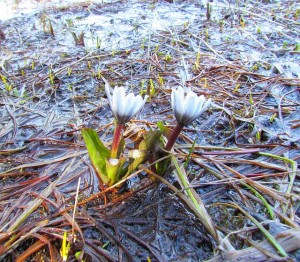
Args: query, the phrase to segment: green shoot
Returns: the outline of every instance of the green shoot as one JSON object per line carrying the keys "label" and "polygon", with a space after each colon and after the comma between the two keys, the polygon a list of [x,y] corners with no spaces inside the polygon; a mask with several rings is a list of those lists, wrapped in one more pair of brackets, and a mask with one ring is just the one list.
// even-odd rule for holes
{"label": "green shoot", "polygon": [[184,164],[184,168],[186,168],[190,159],[191,155],[194,150],[194,149],[197,139],[195,139],[190,149],[189,150],[188,157],[187,155],[186,160]]}
{"label": "green shoot", "polygon": [[277,114],[278,113],[275,113],[270,117],[269,122],[272,123],[275,121]]}
{"label": "green shoot", "polygon": [[239,83],[237,84],[236,85],[233,91],[234,92],[238,92],[239,88],[240,88],[240,84]]}
{"label": "green shoot", "polygon": [[163,76],[162,78],[159,74],[158,76],[158,82],[161,88],[162,86],[163,88],[164,82]]}
{"label": "green shoot", "polygon": [[198,70],[200,67],[200,63],[201,53],[199,52],[197,52],[196,60],[194,64],[195,65],[195,69]]}
{"label": "green shoot", "polygon": [[7,78],[5,76],[1,75],[1,79],[4,85],[7,92],[10,92],[12,89],[12,85],[11,85],[7,82]]}
{"label": "green shoot", "polygon": [[245,20],[243,16],[241,16],[240,19],[240,24],[243,29],[245,26]]}
{"label": "green shoot", "polygon": [[100,49],[101,45],[101,41],[102,42],[99,36],[97,36],[96,39],[96,48],[99,49]]}
{"label": "green shoot", "polygon": [[63,239],[61,249],[60,251],[63,261],[68,261],[68,254],[70,250],[71,246],[70,242],[67,241],[67,235],[68,235],[67,231],[65,231],[63,237]]}
{"label": "green shoot", "polygon": [[252,106],[254,103],[252,95],[252,92],[250,92],[249,97],[249,102]]}
{"label": "green shoot", "polygon": [[261,29],[258,25],[257,30],[257,34],[261,34]]}
{"label": "green shoot", "polygon": [[68,77],[70,77],[72,72],[72,68],[68,68],[67,73]]}

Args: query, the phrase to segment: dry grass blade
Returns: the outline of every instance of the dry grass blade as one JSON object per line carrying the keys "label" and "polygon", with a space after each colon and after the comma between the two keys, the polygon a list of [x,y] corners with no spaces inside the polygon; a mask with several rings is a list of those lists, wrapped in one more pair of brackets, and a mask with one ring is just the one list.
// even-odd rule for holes
{"label": "dry grass blade", "polygon": [[201,222],[205,227],[214,239],[218,244],[220,243],[220,239],[211,218],[208,214],[205,207],[202,202],[202,201],[195,191],[190,185],[186,174],[184,169],[180,167],[178,162],[176,158],[173,156],[171,158],[177,172],[178,178],[177,178],[181,185],[182,189],[186,193],[192,204],[197,209],[200,216],[199,218]]}
{"label": "dry grass blade", "polygon": [[48,243],[41,240],[38,240],[33,244],[17,258],[16,262],[21,262],[26,261],[26,259],[32,255],[34,253],[38,251],[44,246]]}
{"label": "dry grass blade", "polygon": [[[233,261],[247,261],[250,257],[252,262],[266,261],[270,261],[269,256],[262,252],[258,249],[254,247],[250,247],[242,250],[240,250],[225,252],[209,260],[209,262]],[[286,252],[291,252],[296,251],[300,249],[300,229],[292,229],[285,232],[277,234],[275,237],[276,240],[282,247]],[[274,255],[274,249],[267,240],[265,240],[259,243],[260,249],[264,249]],[[294,261],[291,259],[282,259],[277,261]]]}
{"label": "dry grass blade", "polygon": [[[28,216],[32,214],[32,212],[38,208],[44,200],[42,199],[37,199],[27,204],[28,208],[24,210],[24,211],[17,219],[7,230],[7,232],[11,232],[18,228],[20,225]],[[62,174],[44,190],[42,194],[44,197],[48,197],[53,191],[55,187],[56,184],[69,172],[71,168],[75,168],[75,167],[80,165],[80,162],[74,165],[75,159],[75,157],[69,164]]]}
{"label": "dry grass blade", "polygon": [[241,212],[254,223],[265,236],[270,243],[277,251],[282,257],[288,257],[287,253],[286,252],[276,240],[258,221],[252,216],[244,210],[239,206],[235,204],[223,203],[222,204],[222,205],[231,206],[229,207],[236,208]]}

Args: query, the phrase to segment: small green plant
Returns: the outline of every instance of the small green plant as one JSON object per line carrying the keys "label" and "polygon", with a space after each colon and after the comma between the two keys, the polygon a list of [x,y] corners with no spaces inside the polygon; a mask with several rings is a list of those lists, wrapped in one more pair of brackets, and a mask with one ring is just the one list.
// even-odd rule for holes
{"label": "small green plant", "polygon": [[261,131],[257,131],[255,135],[256,141],[261,142]]}
{"label": "small green plant", "polygon": [[185,30],[186,29],[189,27],[190,23],[189,21],[185,21],[183,24]]}
{"label": "small green plant", "polygon": [[55,76],[51,69],[49,71],[49,81],[51,85],[54,85],[55,84],[54,79],[55,81]]}
{"label": "small green plant", "polygon": [[1,79],[4,85],[7,92],[10,92],[12,89],[12,84],[9,84],[6,77],[2,75],[1,74]]}
{"label": "small green plant", "polygon": [[258,26],[256,32],[258,33],[256,34],[261,34],[261,30],[260,26]]}
{"label": "small green plant", "polygon": [[74,25],[74,23],[72,19],[66,19],[67,26],[69,27],[73,27]]}
{"label": "small green plant", "polygon": [[240,88],[240,84],[239,83],[237,84],[236,85],[233,91],[234,92],[238,92],[239,88]]}
{"label": "small green plant", "polygon": [[220,26],[220,30],[219,30],[221,34],[223,32],[224,24],[225,26],[225,21],[223,20],[221,20],[219,24]]}
{"label": "small green plant", "polygon": [[89,60],[88,59],[87,64],[88,69],[91,69],[92,67],[91,61]]}
{"label": "small green plant", "polygon": [[44,33],[48,33],[52,35],[52,36],[56,35],[54,34],[54,30],[53,28],[51,19],[46,15],[45,14],[41,17],[41,21],[43,28]]}
{"label": "small green plant", "polygon": [[258,71],[259,69],[259,65],[257,63],[253,65],[251,69],[252,72]]}
{"label": "small green plant", "polygon": [[63,262],[68,261],[68,256],[71,246],[70,242],[67,241],[67,237],[68,235],[67,231],[65,231],[63,237],[61,249],[60,251]]}
{"label": "small green plant", "polygon": [[195,63],[194,61],[194,66],[197,71],[200,67],[201,52],[200,54],[200,52],[197,52],[196,59]]}
{"label": "small green plant", "polygon": [[288,44],[287,41],[284,41],[283,44],[283,48],[286,49]]}
{"label": "small green plant", "polygon": [[209,1],[208,1],[206,5],[206,17],[207,21],[210,21],[212,12],[212,8]]}
{"label": "small green plant", "polygon": [[[139,95],[135,96],[132,92],[125,96],[125,87],[115,87],[113,93],[111,94],[110,86],[106,79],[102,78],[105,83],[105,89],[111,109],[115,118],[115,126],[112,144],[110,150],[105,146],[94,129],[88,128],[82,129],[82,135],[86,145],[91,160],[101,182],[106,185],[111,186],[130,175],[141,164],[149,161],[153,168],[158,174],[162,174],[167,170],[170,160],[167,152],[171,150],[184,126],[190,123],[200,116],[210,105],[210,99],[207,101],[203,95],[199,97],[193,92],[189,90],[185,92],[182,87],[172,90],[171,103],[177,122],[176,126],[169,136],[168,143],[164,146],[162,143],[162,135],[166,133],[166,129],[162,124],[158,123],[157,125],[159,129],[155,131],[151,130],[146,133],[143,138],[134,149],[125,154],[124,149],[125,142],[123,137],[123,133],[127,123],[140,111],[147,101],[147,95],[143,98]],[[163,158],[163,161],[156,161]],[[158,149],[163,147],[163,151]]]}
{"label": "small green plant", "polygon": [[299,52],[300,52],[300,42],[296,43],[294,51]]}
{"label": "small green plant", "polygon": [[205,38],[208,39],[210,38],[208,29],[205,29]]}
{"label": "small green plant", "polygon": [[156,90],[154,82],[151,78],[149,81],[149,84],[147,90],[147,95],[151,98],[155,93],[155,88]]}
{"label": "small green plant", "polygon": [[84,32],[82,32],[77,36],[78,35],[74,32],[71,32],[73,38],[76,46],[85,46],[84,39]]}
{"label": "small green plant", "polygon": [[140,46],[141,50],[144,50],[145,48],[146,40],[147,42],[146,38],[143,38],[143,39]]}
{"label": "small green plant", "polygon": [[67,70],[67,74],[69,78],[70,77],[72,73],[72,68],[68,68]]}
{"label": "small green plant", "polygon": [[164,61],[169,63],[170,62],[172,61],[172,56],[170,54],[166,54],[164,58]]}
{"label": "small green plant", "polygon": [[272,123],[274,122],[277,116],[277,113],[275,113],[270,117],[269,122]]}
{"label": "small green plant", "polygon": [[250,92],[249,97],[249,102],[252,106],[254,103],[252,93],[253,92]]}
{"label": "small green plant", "polygon": [[161,77],[158,73],[158,85],[159,83],[160,87],[163,87],[164,83],[164,81],[163,77]]}
{"label": "small green plant", "polygon": [[243,29],[245,26],[245,20],[243,16],[241,16],[240,19],[240,24]]}
{"label": "small green plant", "polygon": [[298,20],[300,13],[300,9],[297,9],[295,13],[294,14],[294,19],[297,20]]}
{"label": "small green plant", "polygon": [[96,38],[96,48],[99,49],[101,48],[101,44],[102,42],[100,37],[98,35]]}

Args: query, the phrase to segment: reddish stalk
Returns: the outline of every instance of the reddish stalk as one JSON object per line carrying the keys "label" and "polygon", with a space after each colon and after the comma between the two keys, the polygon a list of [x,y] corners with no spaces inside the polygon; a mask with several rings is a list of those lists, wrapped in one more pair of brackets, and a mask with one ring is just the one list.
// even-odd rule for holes
{"label": "reddish stalk", "polygon": [[184,126],[177,123],[177,124],[170,137],[165,147],[166,152],[167,151],[170,151],[174,145],[176,141],[176,140],[178,137]]}
{"label": "reddish stalk", "polygon": [[117,122],[116,124],[116,128],[115,128],[113,141],[112,145],[111,154],[111,158],[118,158],[119,145],[121,140],[123,127],[124,127],[124,124],[121,124]]}

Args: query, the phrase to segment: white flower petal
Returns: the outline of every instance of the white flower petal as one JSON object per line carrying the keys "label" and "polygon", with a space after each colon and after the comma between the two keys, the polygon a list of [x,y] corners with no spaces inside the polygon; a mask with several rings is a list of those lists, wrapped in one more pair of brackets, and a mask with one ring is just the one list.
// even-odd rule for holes
{"label": "white flower petal", "polygon": [[197,117],[195,118],[198,118],[201,114],[207,110],[207,109],[211,104],[211,99],[208,99],[204,104],[200,111],[199,112]]}
{"label": "white flower petal", "polygon": [[112,104],[112,108],[111,108],[115,117],[118,119],[121,115],[122,117],[122,112],[124,111],[125,105],[125,91],[124,87],[115,87],[114,92],[113,90]]}
{"label": "white flower petal", "polygon": [[124,87],[115,87],[111,96],[110,89],[109,85],[107,81],[105,81],[105,88],[109,102],[110,106],[114,116],[119,123],[125,123],[129,121],[132,117],[138,113],[145,104],[147,100],[148,96],[145,96],[144,99],[139,95],[136,96],[132,93],[127,94],[129,95],[125,95],[126,91]]}
{"label": "white flower petal", "polygon": [[186,115],[190,115],[191,116],[195,114],[199,109],[198,108],[198,97],[194,92],[190,92],[186,95],[184,103],[184,110]]}
{"label": "white flower petal", "polygon": [[179,118],[180,119],[182,114],[184,102],[184,92],[181,86],[177,90],[175,89],[172,90],[172,95],[171,99],[173,112],[174,112],[176,120],[179,122],[177,118]]}
{"label": "white flower petal", "polygon": [[172,106],[177,122],[181,125],[186,125],[190,123],[196,119],[209,107],[211,100],[206,100],[204,96],[202,95],[198,97],[190,88],[188,89],[186,95],[182,87],[178,87],[178,89],[173,89],[172,92],[171,98]]}
{"label": "white flower petal", "polygon": [[112,98],[110,90],[110,86],[108,82],[106,80],[105,85],[105,89],[109,103],[112,108]]}

